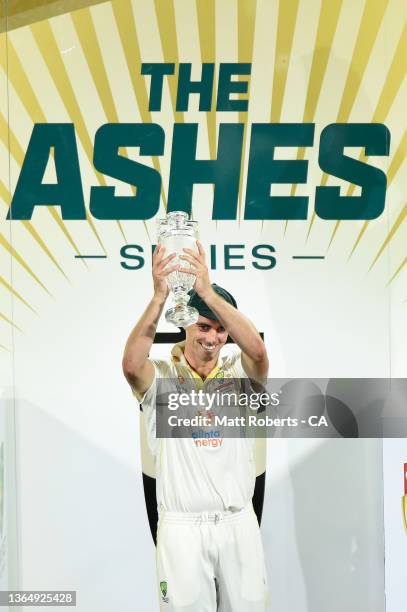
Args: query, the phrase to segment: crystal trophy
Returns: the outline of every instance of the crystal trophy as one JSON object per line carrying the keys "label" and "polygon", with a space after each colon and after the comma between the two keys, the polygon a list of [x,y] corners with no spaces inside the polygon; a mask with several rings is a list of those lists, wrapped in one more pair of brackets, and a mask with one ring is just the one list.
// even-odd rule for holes
{"label": "crystal trophy", "polygon": [[[181,211],[175,211],[167,214],[166,218],[158,220],[158,243],[165,247],[166,251],[166,256],[176,252],[176,256],[169,264],[169,266],[179,265],[184,268],[190,268],[190,263],[184,260],[180,259],[180,255],[185,255],[183,249],[188,248],[197,252],[196,245],[197,235],[197,222],[189,220],[188,213]],[[176,326],[181,327],[186,327],[197,322],[199,314],[195,308],[188,306],[189,297],[188,293],[193,287],[195,280],[195,275],[176,270],[167,275],[167,282],[173,299],[174,305],[166,311],[165,315],[166,321],[172,323]]]}

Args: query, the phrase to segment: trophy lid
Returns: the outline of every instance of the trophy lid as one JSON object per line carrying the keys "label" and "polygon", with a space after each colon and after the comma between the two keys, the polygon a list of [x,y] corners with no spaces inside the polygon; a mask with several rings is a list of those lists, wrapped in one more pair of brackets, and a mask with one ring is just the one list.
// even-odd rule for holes
{"label": "trophy lid", "polygon": [[187,230],[189,234],[190,231],[196,231],[197,225],[196,221],[189,220],[189,214],[184,211],[172,211],[167,213],[166,217],[157,221],[159,235],[168,232]]}
{"label": "trophy lid", "polygon": [[168,224],[172,226],[178,226],[185,225],[188,220],[189,220],[189,216],[187,212],[183,211],[173,211],[169,213],[167,213],[166,219]]}

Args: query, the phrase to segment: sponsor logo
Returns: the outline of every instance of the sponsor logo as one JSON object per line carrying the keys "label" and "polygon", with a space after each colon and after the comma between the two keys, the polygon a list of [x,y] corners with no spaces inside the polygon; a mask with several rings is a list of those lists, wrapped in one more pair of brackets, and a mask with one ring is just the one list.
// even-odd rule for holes
{"label": "sponsor logo", "polygon": [[[223,438],[220,438],[220,430],[199,429],[192,432],[192,437],[194,441],[196,447],[209,447],[214,448],[221,447],[223,443]],[[197,416],[205,419],[205,425],[207,428],[214,425],[215,417],[213,410],[198,410]]]}
{"label": "sponsor logo", "polygon": [[169,602],[169,598],[167,597],[168,587],[167,582],[165,581],[161,581],[160,584],[160,588],[162,597],[162,601],[165,603],[167,603]]}

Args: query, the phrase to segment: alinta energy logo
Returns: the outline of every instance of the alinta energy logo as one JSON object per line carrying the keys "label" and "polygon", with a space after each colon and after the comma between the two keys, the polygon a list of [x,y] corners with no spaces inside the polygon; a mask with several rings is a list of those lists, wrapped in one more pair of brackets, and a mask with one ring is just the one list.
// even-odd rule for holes
{"label": "alinta energy logo", "polygon": [[404,463],[404,495],[402,499],[402,512],[404,528],[407,535],[407,463]]}
{"label": "alinta energy logo", "polygon": [[196,416],[201,419],[205,424],[205,428],[203,429],[194,430],[191,435],[194,442],[195,446],[200,447],[202,446],[207,447],[215,447],[213,448],[221,447],[223,443],[223,438],[221,437],[221,433],[219,429],[207,429],[214,425],[215,417],[213,410],[197,410]]}

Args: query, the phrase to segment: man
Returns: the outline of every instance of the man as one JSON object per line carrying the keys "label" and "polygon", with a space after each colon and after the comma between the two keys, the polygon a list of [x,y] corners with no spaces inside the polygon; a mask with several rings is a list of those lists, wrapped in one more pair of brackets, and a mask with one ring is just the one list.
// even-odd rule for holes
{"label": "man", "polygon": [[[266,607],[266,582],[262,547],[259,528],[251,503],[255,481],[255,467],[251,440],[232,438],[223,439],[220,445],[201,445],[191,438],[155,438],[157,378],[171,378],[178,381],[193,380],[200,389],[216,378],[245,378],[264,379],[268,371],[268,360],[265,345],[253,324],[237,310],[235,300],[226,290],[211,284],[202,244],[197,240],[197,252],[187,248],[181,258],[190,264],[190,268],[173,265],[174,254],[167,255],[160,244],[154,252],[152,270],[154,289],[153,297],[127,341],[123,359],[123,371],[135,395],[142,404],[146,420],[150,446],[156,460],[159,521],[157,539],[157,569],[161,610],[177,612],[263,612]],[[149,355],[159,319],[169,292],[166,277],[175,270],[195,275],[194,292],[189,303],[200,312],[197,323],[186,328],[186,341],[173,347],[170,361],[150,360]],[[220,352],[229,335],[240,348],[239,353],[221,358]]]}

